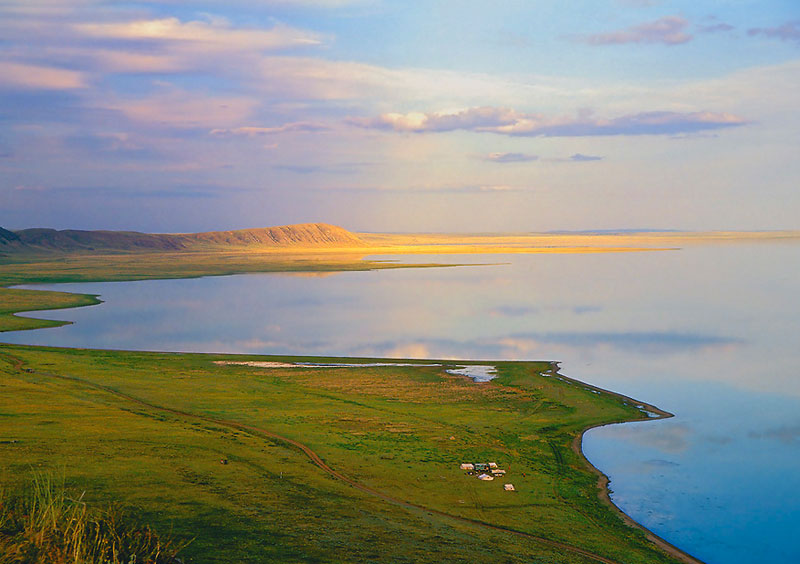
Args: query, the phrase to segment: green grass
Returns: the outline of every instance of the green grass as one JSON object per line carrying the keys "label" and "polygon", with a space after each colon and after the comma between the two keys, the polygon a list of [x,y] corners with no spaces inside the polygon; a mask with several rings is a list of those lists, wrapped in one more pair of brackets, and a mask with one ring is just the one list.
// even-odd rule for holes
{"label": "green grass", "polygon": [[[595,560],[562,548],[468,521],[477,521],[564,543],[624,564],[675,562],[627,525],[598,498],[597,478],[571,444],[586,427],[608,422],[646,418],[643,413],[618,396],[598,393],[541,373],[552,368],[548,363],[499,362],[500,378],[481,386],[464,377],[447,375],[442,367],[312,368],[259,368],[215,365],[216,360],[299,360],[291,358],[76,350],[3,345],[0,349],[0,483],[12,485],[31,468],[63,471],[69,487],[86,491],[87,502],[123,501],[134,506],[155,529],[170,531],[179,539],[196,539],[181,553],[191,562],[470,562],[481,559],[503,562],[587,563]],[[409,505],[390,502],[326,474],[300,450],[264,433],[268,431],[305,444],[345,478]],[[507,479],[483,483],[459,470],[460,461],[493,460],[508,470]],[[503,482],[515,483],[517,492],[503,492]]]}
{"label": "green grass", "polygon": [[446,266],[439,264],[405,264],[394,262],[366,260],[363,255],[342,255],[321,252],[317,253],[291,254],[287,252],[263,251],[250,251],[176,252],[134,252],[98,254],[67,253],[4,257],[0,256],[0,287],[18,284],[104,281],[120,281],[179,278],[261,272],[305,272],[328,273],[396,268],[413,268],[437,266]]}
{"label": "green grass", "polygon": [[100,304],[100,300],[95,296],[83,294],[17,289],[0,288],[0,332],[62,326],[66,322],[15,316],[15,313],[69,308]]}
{"label": "green grass", "polygon": [[138,524],[130,512],[116,505],[102,506],[91,506],[83,500],[84,493],[68,492],[63,482],[53,478],[51,474],[35,473],[21,493],[12,494],[0,491],[0,564],[33,564],[45,562],[57,564],[171,564],[180,561],[175,559],[181,548],[170,540],[162,538],[148,526]]}
{"label": "green grass", "polygon": [[[86,492],[82,502],[95,504],[125,503],[155,530],[168,532],[181,542],[195,539],[180,555],[188,562],[207,563],[320,562],[506,562],[581,564],[598,561],[629,564],[678,562],[649,541],[641,529],[628,526],[599,496],[598,476],[574,447],[583,430],[594,425],[647,418],[629,399],[552,376],[550,363],[499,362],[500,377],[480,386],[463,377],[448,375],[443,367],[311,368],[258,368],[214,364],[220,360],[331,360],[223,355],[144,353],[0,345],[0,489],[19,491],[32,470],[63,474],[67,490]],[[288,257],[249,253],[183,254],[150,253],[137,255],[77,256],[2,265],[0,286],[22,283],[170,278],[249,272],[308,271],[317,273],[405,266],[346,257]],[[15,312],[98,304],[96,296],[0,288],[0,331],[59,325],[55,322],[15,317]],[[462,461],[494,460],[508,470],[506,479],[483,483],[457,469]],[[326,472],[291,440],[311,448],[332,471]],[[514,483],[517,492],[504,492],[502,483]]]}

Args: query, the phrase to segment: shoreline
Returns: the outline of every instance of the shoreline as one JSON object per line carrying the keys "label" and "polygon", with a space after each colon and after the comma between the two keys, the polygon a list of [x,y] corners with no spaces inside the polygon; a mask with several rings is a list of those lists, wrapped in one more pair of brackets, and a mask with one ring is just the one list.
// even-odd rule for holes
{"label": "shoreline", "polygon": [[[549,377],[556,378],[582,388],[613,396],[625,403],[630,403],[655,416],[648,419],[621,420],[589,426],[581,430],[574,438],[571,446],[576,455],[585,462],[587,469],[597,477],[597,494],[599,499],[628,526],[642,531],[648,541],[657,546],[669,555],[687,564],[707,564],[672,544],[638,522],[618,507],[611,498],[608,486],[610,482],[609,477],[592,464],[584,454],[582,447],[584,434],[592,429],[611,425],[671,418],[673,414],[648,403],[640,401],[620,393],[609,390],[566,376],[561,372],[560,361],[543,361],[551,364]],[[75,296],[90,297],[94,299],[94,303],[71,303],[46,309],[38,308],[16,311],[10,314],[14,316],[20,313],[35,313],[39,311],[51,311],[98,305],[104,302],[98,296],[89,294],[74,294]],[[197,354],[192,352],[160,351],[134,351],[118,350],[118,352],[151,352],[171,354]],[[501,362],[509,361],[472,360],[458,360],[458,362],[469,364]],[[22,329],[4,329],[0,331],[7,332],[47,328],[47,325]],[[359,357],[344,357],[333,356],[324,358],[333,358],[353,360],[366,360]],[[431,362],[431,359],[412,359],[413,363]],[[373,360],[397,361],[406,359],[380,358],[382,359],[369,358]],[[75,347],[44,347],[69,350]],[[0,344],[14,346],[14,344],[0,341]],[[42,289],[29,291],[45,293]],[[36,321],[46,322],[35,318],[27,318]],[[72,322],[60,322],[61,326]],[[204,353],[208,354],[231,354],[229,353]],[[103,350],[117,351],[117,349],[98,349]]]}
{"label": "shoreline", "polygon": [[672,556],[687,564],[706,564],[705,562],[674,545],[638,522],[616,505],[611,498],[609,488],[610,478],[588,460],[582,449],[584,435],[590,430],[607,426],[648,421],[655,421],[675,417],[675,415],[648,403],[639,401],[623,394],[602,388],[566,376],[560,372],[560,362],[553,362],[555,369],[554,373],[559,377],[576,385],[580,385],[596,391],[614,396],[626,402],[630,402],[657,416],[644,420],[633,420],[612,422],[589,426],[581,431],[573,440],[572,449],[586,464],[597,477],[598,498],[605,504],[629,526],[641,530],[648,540]]}

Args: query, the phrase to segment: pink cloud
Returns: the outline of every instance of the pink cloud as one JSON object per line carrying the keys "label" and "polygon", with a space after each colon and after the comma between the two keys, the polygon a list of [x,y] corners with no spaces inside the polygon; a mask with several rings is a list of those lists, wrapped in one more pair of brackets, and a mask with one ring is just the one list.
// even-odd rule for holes
{"label": "pink cloud", "polygon": [[233,123],[240,123],[248,118],[259,103],[256,99],[240,96],[218,96],[195,93],[177,89],[168,89],[164,91],[142,98],[111,101],[104,104],[107,108],[120,111],[131,120],[163,126],[182,128],[221,128]]}
{"label": "pink cloud", "polygon": [[686,19],[679,16],[667,16],[654,21],[645,23],[622,30],[586,36],[583,41],[593,45],[612,45],[632,43],[658,43],[668,45],[676,45],[688,42],[693,39],[692,35],[686,32],[689,23]]}
{"label": "pink cloud", "polygon": [[0,88],[9,89],[52,90],[65,90],[85,88],[88,86],[85,74],[80,72],[48,66],[6,61],[0,61],[0,75],[2,79],[0,83]]}

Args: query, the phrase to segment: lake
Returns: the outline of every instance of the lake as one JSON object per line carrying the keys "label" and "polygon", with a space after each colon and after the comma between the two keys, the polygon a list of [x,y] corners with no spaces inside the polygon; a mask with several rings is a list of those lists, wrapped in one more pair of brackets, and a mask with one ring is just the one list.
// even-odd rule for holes
{"label": "lake", "polygon": [[800,563],[800,383],[800,245],[789,243],[743,243],[693,247],[678,251],[603,254],[418,257],[418,261],[505,263],[430,269],[409,269],[317,275],[260,274],[183,280],[53,285],[53,289],[100,294],[104,305],[34,315],[76,321],[67,327],[1,335],[4,342],[80,347],[176,351],[423,358],[559,360],[566,375],[652,403],[677,415],[673,419],[610,426],[589,431],[583,445],[588,458],[611,478],[612,499],[632,517],[672,543],[711,564]]}

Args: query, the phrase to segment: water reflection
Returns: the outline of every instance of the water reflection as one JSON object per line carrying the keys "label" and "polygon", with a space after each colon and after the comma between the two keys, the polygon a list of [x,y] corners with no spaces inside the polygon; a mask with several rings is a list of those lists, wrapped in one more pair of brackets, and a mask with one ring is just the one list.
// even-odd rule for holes
{"label": "water reflection", "polygon": [[47,314],[51,318],[76,320],[75,326],[2,336],[3,341],[132,349],[456,359],[541,359],[561,361],[564,374],[647,401],[676,414],[675,418],[658,422],[607,427],[590,432],[584,442],[588,457],[611,476],[615,501],[636,519],[710,563],[800,562],[800,554],[792,543],[800,529],[800,360],[796,344],[800,320],[800,246],[747,244],[654,253],[411,258],[423,262],[504,262],[495,266],[343,273],[326,278],[255,275],[175,281],[66,285],[62,289],[102,294],[106,305]]}

